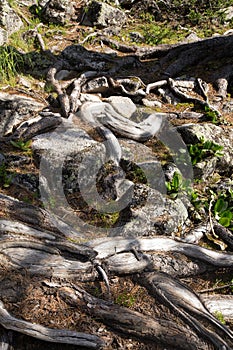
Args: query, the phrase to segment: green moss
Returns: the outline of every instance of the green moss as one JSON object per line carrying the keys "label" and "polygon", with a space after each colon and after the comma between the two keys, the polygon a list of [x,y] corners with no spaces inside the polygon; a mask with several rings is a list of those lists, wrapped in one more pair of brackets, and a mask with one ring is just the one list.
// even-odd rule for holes
{"label": "green moss", "polygon": [[226,323],[226,322],[222,313],[223,312],[217,311],[216,310],[214,314],[215,316],[221,323],[225,325]]}
{"label": "green moss", "polygon": [[135,302],[135,298],[131,295],[128,293],[125,292],[120,294],[116,297],[115,303],[125,307],[131,307],[133,306]]}

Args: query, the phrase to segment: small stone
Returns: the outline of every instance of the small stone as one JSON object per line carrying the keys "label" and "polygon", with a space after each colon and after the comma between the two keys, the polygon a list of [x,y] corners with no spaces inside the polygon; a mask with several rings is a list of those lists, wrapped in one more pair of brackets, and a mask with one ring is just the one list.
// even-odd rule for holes
{"label": "small stone", "polygon": [[25,88],[29,88],[27,89],[31,88],[31,83],[25,78],[21,76],[20,76],[18,80],[18,84],[19,84],[25,87]]}
{"label": "small stone", "polygon": [[143,43],[142,42],[146,41],[145,40],[145,38],[141,33],[137,32],[130,32],[130,35],[129,33],[131,41]]}
{"label": "small stone", "polygon": [[101,102],[101,99],[99,95],[89,94],[85,93],[81,93],[80,95],[80,99],[79,97],[81,103],[88,102],[88,101],[91,102]]}
{"label": "small stone", "polygon": [[233,6],[229,6],[229,7],[222,9],[221,11],[224,15],[225,22],[226,21],[231,21],[233,17]]}

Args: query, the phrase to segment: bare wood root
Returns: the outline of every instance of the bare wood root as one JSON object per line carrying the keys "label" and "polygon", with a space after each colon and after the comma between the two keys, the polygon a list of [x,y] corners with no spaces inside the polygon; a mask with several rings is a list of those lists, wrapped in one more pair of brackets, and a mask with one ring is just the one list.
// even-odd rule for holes
{"label": "bare wood root", "polygon": [[207,320],[216,330],[232,341],[233,339],[233,334],[230,329],[229,329],[222,324],[211,314],[208,311],[202,303],[197,295],[190,289],[167,274],[156,272],[156,273],[143,274],[143,278],[140,278],[141,283],[146,286],[153,295],[160,298],[161,301],[180,314],[181,317],[202,336],[206,338],[218,349],[231,349],[227,343],[218,335],[207,329],[192,315],[196,315]]}
{"label": "bare wood root", "polygon": [[82,119],[94,127],[101,126],[102,124],[106,126],[111,130],[119,135],[135,140],[139,141],[143,141],[147,140],[156,134],[159,130],[161,126],[162,122],[162,116],[158,113],[150,115],[147,119],[140,123],[136,123],[122,116],[116,112],[110,104],[102,102],[91,103],[87,102],[82,105],[79,113]]}
{"label": "bare wood root", "polygon": [[33,205],[30,205],[24,202],[19,201],[11,197],[0,194],[0,218],[10,217],[11,219],[18,220],[30,225],[35,228],[40,228],[40,229],[57,233],[61,237],[73,238],[79,239],[81,234],[64,222],[54,214],[52,214],[48,211],[40,208]]}
{"label": "bare wood root", "polygon": [[216,294],[212,295],[201,295],[201,299],[205,305],[208,310],[213,314],[221,314],[226,321],[232,321],[233,319],[233,296],[231,295]]}
{"label": "bare wood root", "polygon": [[[7,260],[9,266],[4,266],[7,268],[26,269],[31,275],[43,275],[47,277],[51,276],[60,278],[75,277],[81,280],[93,280],[97,275],[93,269],[91,262],[80,262],[77,255],[74,253],[65,254],[65,247],[63,247],[62,255],[60,250],[45,243],[36,242],[31,240],[21,240],[18,238],[15,242],[11,240],[0,240],[0,252]],[[66,257],[63,255],[69,255]]]}
{"label": "bare wood root", "polygon": [[231,231],[221,225],[217,223],[215,223],[213,227],[215,234],[222,239],[231,250],[233,250],[233,235]]}
{"label": "bare wood root", "polygon": [[131,251],[133,247],[134,248],[139,251],[150,253],[151,252],[174,252],[181,253],[189,257],[199,259],[214,266],[221,267],[232,267],[233,261],[233,254],[225,252],[219,252],[204,248],[194,244],[185,243],[175,240],[171,238],[162,237],[158,236],[159,237],[147,238],[139,238],[135,239],[131,238],[126,239],[117,237],[113,238],[96,239],[87,243],[87,246],[92,247],[98,254],[98,259],[105,259],[116,254],[127,251]]}
{"label": "bare wood root", "polygon": [[177,254],[172,255],[165,252],[161,252],[146,254],[140,252],[132,246],[129,252],[118,252],[112,256],[99,258],[98,254],[94,249],[89,247],[84,244],[79,244],[62,239],[59,235],[48,231],[41,231],[16,221],[4,220],[0,220],[0,234],[1,238],[0,245],[0,252],[2,255],[2,260],[8,258],[5,263],[5,267],[14,267],[15,269],[26,268],[33,276],[37,273],[47,276],[74,276],[79,280],[93,280],[98,277],[94,267],[103,266],[110,272],[120,275],[124,275],[132,273],[139,273],[145,270],[152,271],[159,269],[174,276],[189,276],[204,272],[213,269],[202,262],[198,260],[192,261],[183,254]]}
{"label": "bare wood root", "polygon": [[70,110],[70,104],[68,96],[65,91],[63,91],[60,85],[58,80],[55,77],[56,73],[63,67],[63,62],[64,61],[60,60],[56,62],[56,63],[53,67],[49,69],[47,76],[47,80],[54,88],[58,95],[59,100],[61,107],[61,112],[62,116],[66,118],[69,116]]}
{"label": "bare wood root", "polygon": [[102,42],[102,43],[111,47],[114,49],[115,49],[124,53],[135,53],[137,49],[137,47],[135,46],[131,46],[123,44],[116,40],[114,40],[105,36],[99,36],[97,40]]}
{"label": "bare wood root", "polygon": [[208,103],[208,98],[205,91],[204,92],[202,85],[201,87],[200,79],[198,79],[199,85],[202,89],[203,94],[205,98],[205,100],[199,99],[201,98],[196,98],[188,95],[180,91],[175,85],[175,83],[173,79],[169,77],[168,82],[169,86],[172,92],[183,100],[191,102],[196,103],[202,106],[207,107],[213,110],[220,116],[220,112],[218,111],[212,106]]}
{"label": "bare wood root", "polygon": [[2,301],[0,301],[0,323],[4,328],[16,331],[33,337],[42,340],[49,342],[65,344],[71,344],[86,347],[92,349],[100,349],[104,346],[104,342],[98,337],[94,335],[67,330],[60,330],[48,328],[35,324],[18,319],[9,314],[4,305]]}
{"label": "bare wood root", "polygon": [[195,334],[170,321],[161,319],[156,319],[135,311],[130,310],[107,301],[102,300],[92,296],[79,287],[73,285],[73,288],[64,287],[59,290],[61,297],[63,297],[67,303],[71,303],[72,307],[81,304],[85,311],[93,316],[99,318],[104,323],[112,328],[138,338],[155,342],[160,344],[161,342],[174,347],[190,350],[197,349],[207,349],[206,344],[197,338]]}
{"label": "bare wood root", "polygon": [[59,126],[62,122],[62,119],[59,114],[59,116],[52,113],[51,113],[45,117],[41,116],[34,118],[27,122],[24,122],[20,125],[19,126],[11,137],[11,139],[15,140],[22,139],[26,141],[32,139],[33,137],[43,133],[45,133],[54,129]]}

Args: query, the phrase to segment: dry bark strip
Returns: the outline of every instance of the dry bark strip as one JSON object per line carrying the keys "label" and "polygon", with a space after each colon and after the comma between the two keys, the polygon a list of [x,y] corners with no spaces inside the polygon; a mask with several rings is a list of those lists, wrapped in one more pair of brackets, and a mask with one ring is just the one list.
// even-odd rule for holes
{"label": "dry bark strip", "polygon": [[48,328],[40,325],[31,323],[23,320],[18,319],[12,316],[6,309],[2,301],[0,301],[0,323],[4,328],[16,331],[36,338],[42,340],[49,342],[67,344],[71,344],[84,347],[91,349],[100,349],[104,346],[104,342],[98,337],[94,335],[67,330],[61,330]]}

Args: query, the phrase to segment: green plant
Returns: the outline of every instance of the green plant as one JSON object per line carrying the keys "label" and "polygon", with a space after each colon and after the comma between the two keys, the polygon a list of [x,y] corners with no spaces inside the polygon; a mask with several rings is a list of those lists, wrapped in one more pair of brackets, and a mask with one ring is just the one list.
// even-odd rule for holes
{"label": "green plant", "polygon": [[209,121],[210,121],[214,124],[219,124],[221,120],[220,121],[220,117],[218,113],[218,112],[212,109],[207,106],[205,106],[205,118]]}
{"label": "green plant", "polygon": [[116,298],[115,302],[120,305],[127,307],[132,307],[135,302],[135,297],[134,297],[128,293],[124,292],[120,294],[116,297]]}
{"label": "green plant", "polygon": [[221,311],[215,311],[214,316],[215,314],[215,316],[221,323],[225,325],[226,323],[223,315]]}
{"label": "green plant", "polygon": [[199,162],[211,156],[220,157],[224,154],[220,151],[222,151],[224,147],[220,145],[215,143],[214,142],[209,140],[205,140],[204,137],[201,137],[199,142],[195,144],[192,144],[188,146],[189,153],[191,157],[191,161],[193,165],[195,165]]}
{"label": "green plant", "polygon": [[25,141],[21,140],[15,141],[11,140],[10,143],[16,148],[24,152],[25,153],[31,153],[31,140]]}
{"label": "green plant", "polygon": [[37,17],[40,18],[41,18],[42,14],[43,6],[41,6],[38,0],[36,2],[36,4],[34,4],[31,6],[30,6],[29,10],[31,13],[32,14]]}
{"label": "green plant", "polygon": [[15,78],[22,69],[24,64],[24,59],[22,54],[13,47],[11,46],[2,45],[4,46],[0,46],[0,82],[4,83],[6,82],[8,83],[14,80]]}
{"label": "green plant", "polygon": [[192,189],[190,183],[190,181],[185,180],[181,174],[177,172],[175,172],[171,181],[167,182],[167,180],[165,183],[167,190],[168,195],[172,198],[176,198],[179,193],[184,192],[182,193],[187,193],[189,196],[192,192]]}
{"label": "green plant", "polygon": [[4,163],[3,162],[0,166],[0,186],[5,187],[3,188],[7,188],[11,185],[12,181],[12,177],[13,177],[7,170],[6,164]]}
{"label": "green plant", "polygon": [[233,190],[229,189],[228,190],[223,192],[219,195],[217,195],[217,197],[213,206],[213,213],[215,217],[222,226],[227,227],[231,229],[233,229]]}

